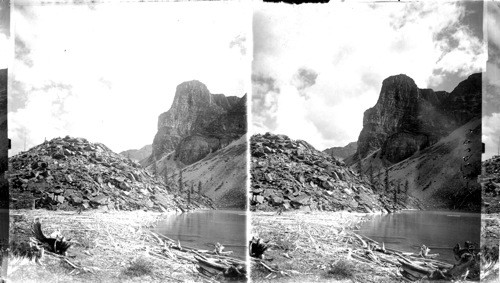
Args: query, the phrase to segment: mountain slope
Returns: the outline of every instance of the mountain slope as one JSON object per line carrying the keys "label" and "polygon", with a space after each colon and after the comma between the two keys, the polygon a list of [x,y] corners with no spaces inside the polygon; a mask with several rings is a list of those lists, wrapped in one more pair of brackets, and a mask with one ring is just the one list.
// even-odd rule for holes
{"label": "mountain slope", "polygon": [[[429,209],[453,209],[478,211],[481,200],[481,188],[477,181],[477,177],[481,169],[481,119],[479,118],[463,125],[433,145],[416,153],[403,161],[387,167],[391,187],[395,187],[399,184],[402,189],[408,181],[409,193],[421,201]],[[385,170],[380,164],[380,159],[376,153],[363,159],[363,173],[366,179],[379,179],[378,174],[385,175]],[[370,171],[375,172],[371,178]]]}
{"label": "mountain slope", "polygon": [[[184,182],[189,186],[192,184],[197,191],[200,181],[201,183],[201,190],[202,194],[212,199],[217,206],[221,208],[242,208],[246,207],[246,199],[247,168],[246,164],[247,156],[246,157],[247,149],[246,134],[222,149],[207,156],[203,159],[195,163],[184,168],[182,173]],[[178,173],[174,177],[178,179]]]}
{"label": "mountain slope", "polygon": [[[344,210],[365,212],[384,211],[392,210],[394,205],[393,200],[380,193],[373,190],[371,185],[365,180],[359,178],[357,174],[342,162],[322,152],[318,151],[308,143],[300,140],[294,141],[283,135],[275,135],[268,133],[264,135],[255,135],[251,137],[251,204],[253,210],[272,210],[282,206],[286,209],[325,210],[331,211]],[[405,200],[399,199],[396,208],[408,207],[400,204],[407,202],[410,208],[416,206],[412,199]],[[401,193],[400,198],[405,198]]]}
{"label": "mountain slope", "polygon": [[87,209],[95,208],[106,209],[131,210],[144,209],[158,211],[174,210],[178,208],[195,207],[205,207],[210,206],[208,200],[202,199],[197,203],[193,202],[189,205],[183,196],[171,194],[172,188],[166,188],[163,181],[154,177],[137,163],[127,158],[113,152],[103,144],[90,142],[82,138],[72,138],[68,136],[64,138],[56,138],[9,158],[9,171],[8,175],[12,208],[31,208],[34,203],[36,208],[71,210],[80,208]]}
{"label": "mountain slope", "polygon": [[[358,172],[360,172],[378,186],[387,189],[404,186],[409,188],[409,193],[431,208],[464,209],[477,211],[479,202],[478,198],[477,175],[480,171],[481,141],[481,74],[473,74],[463,81],[450,93],[428,89],[419,89],[411,78],[405,75],[392,76],[384,80],[378,101],[375,106],[365,111],[362,130],[359,136],[357,153],[344,161]],[[389,186],[378,181],[381,175],[385,176],[386,169],[390,176]],[[470,163],[467,168],[463,167],[466,160]],[[468,179],[463,179],[465,173]],[[468,132],[472,128],[474,132]],[[461,144],[467,140],[467,144]]]}

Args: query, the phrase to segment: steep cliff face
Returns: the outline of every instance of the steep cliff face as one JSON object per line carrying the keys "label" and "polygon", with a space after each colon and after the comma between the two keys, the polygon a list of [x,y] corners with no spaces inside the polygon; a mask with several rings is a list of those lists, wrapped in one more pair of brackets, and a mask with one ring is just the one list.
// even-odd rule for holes
{"label": "steep cliff face", "polygon": [[200,160],[210,153],[222,148],[246,133],[246,94],[243,98],[233,97],[227,97],[222,94],[211,94],[204,84],[194,80],[178,85],[172,106],[168,111],[160,115],[158,121],[158,130],[153,142],[152,156],[149,161],[158,160],[163,156],[173,152],[176,159],[187,165]]}
{"label": "steep cliff face", "polygon": [[365,111],[363,122],[363,128],[358,139],[358,148],[354,157],[354,161],[364,158],[379,149],[383,158],[392,163],[397,163],[411,156],[416,152],[430,146],[462,125],[474,118],[481,117],[481,74],[474,74],[458,85],[450,94],[443,91],[435,92],[430,89],[419,89],[411,78],[405,75],[392,76],[384,80],[378,101],[375,106]]}

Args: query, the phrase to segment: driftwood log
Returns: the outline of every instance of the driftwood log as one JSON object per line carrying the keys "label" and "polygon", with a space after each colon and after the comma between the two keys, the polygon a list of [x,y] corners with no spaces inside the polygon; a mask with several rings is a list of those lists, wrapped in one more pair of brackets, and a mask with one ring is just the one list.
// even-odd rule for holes
{"label": "driftwood log", "polygon": [[[181,259],[196,264],[196,269],[200,276],[211,282],[217,282],[221,278],[226,278],[232,280],[243,281],[247,279],[247,266],[245,261],[229,256],[228,255],[232,253],[231,251],[223,252],[224,246],[219,243],[214,244],[215,249],[211,251],[198,249],[186,246],[181,246],[181,243],[166,236],[149,231],[160,244],[159,248],[150,251],[150,254],[159,258],[166,259]],[[175,253],[171,250],[176,250],[179,251]]]}
{"label": "driftwood log", "polygon": [[43,246],[45,248],[49,251],[58,254],[62,255],[66,255],[68,250],[72,245],[71,241],[67,240],[63,237],[56,236],[56,238],[47,237],[43,234],[40,221],[38,219],[33,223],[32,231],[36,240],[40,242]]}
{"label": "driftwood log", "polygon": [[479,269],[480,255],[475,248],[475,245],[470,242],[466,242],[462,248],[458,243],[453,249],[457,263],[453,265],[435,260],[439,254],[431,254],[428,246],[422,245],[419,253],[408,253],[392,249],[386,248],[384,243],[380,244],[370,238],[353,233],[354,238],[360,243],[362,249],[350,253],[351,257],[360,261],[382,265],[389,264],[398,267],[403,280],[414,281],[425,279],[430,281],[437,280],[449,280],[468,279],[475,280],[479,279]]}

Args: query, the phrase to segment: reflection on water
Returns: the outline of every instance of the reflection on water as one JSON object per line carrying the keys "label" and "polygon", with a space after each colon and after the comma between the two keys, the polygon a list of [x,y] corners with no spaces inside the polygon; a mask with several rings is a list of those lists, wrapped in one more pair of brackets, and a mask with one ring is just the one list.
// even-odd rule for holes
{"label": "reflection on water", "polygon": [[384,242],[386,247],[411,252],[419,252],[419,247],[423,244],[431,248],[431,253],[440,253],[439,259],[451,263],[455,261],[453,255],[452,248],[457,243],[463,246],[464,241],[469,241],[479,244],[480,240],[481,219],[479,213],[465,213],[445,211],[404,211],[400,213],[385,215],[374,215],[372,220],[366,222],[361,226],[360,233],[379,242]]}
{"label": "reflection on water", "polygon": [[200,211],[175,215],[170,215],[155,228],[155,231],[175,240],[180,240],[181,244],[200,249],[214,249],[214,244],[218,242],[225,246],[225,251],[233,251],[234,256],[244,259],[247,251],[246,244],[246,215],[245,211],[232,211],[210,210],[208,211]]}

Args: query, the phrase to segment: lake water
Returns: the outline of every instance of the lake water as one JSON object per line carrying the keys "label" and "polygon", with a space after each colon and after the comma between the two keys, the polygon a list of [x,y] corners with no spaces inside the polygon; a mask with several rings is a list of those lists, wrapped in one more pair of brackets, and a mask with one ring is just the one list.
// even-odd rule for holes
{"label": "lake water", "polygon": [[233,255],[244,260],[247,253],[246,230],[246,211],[216,210],[206,210],[167,216],[165,220],[161,221],[155,229],[155,231],[175,240],[179,240],[181,244],[199,249],[203,249],[214,250],[214,244],[218,242],[225,246],[224,251],[233,251]]}
{"label": "lake water", "polygon": [[430,248],[432,253],[440,253],[438,259],[450,263],[455,263],[452,249],[458,242],[462,247],[465,241],[469,241],[480,244],[481,217],[479,213],[467,213],[444,211],[404,211],[396,214],[380,215],[374,215],[371,220],[362,224],[359,233],[381,243],[384,242],[386,247],[409,252],[419,252],[421,244],[424,244]]}

